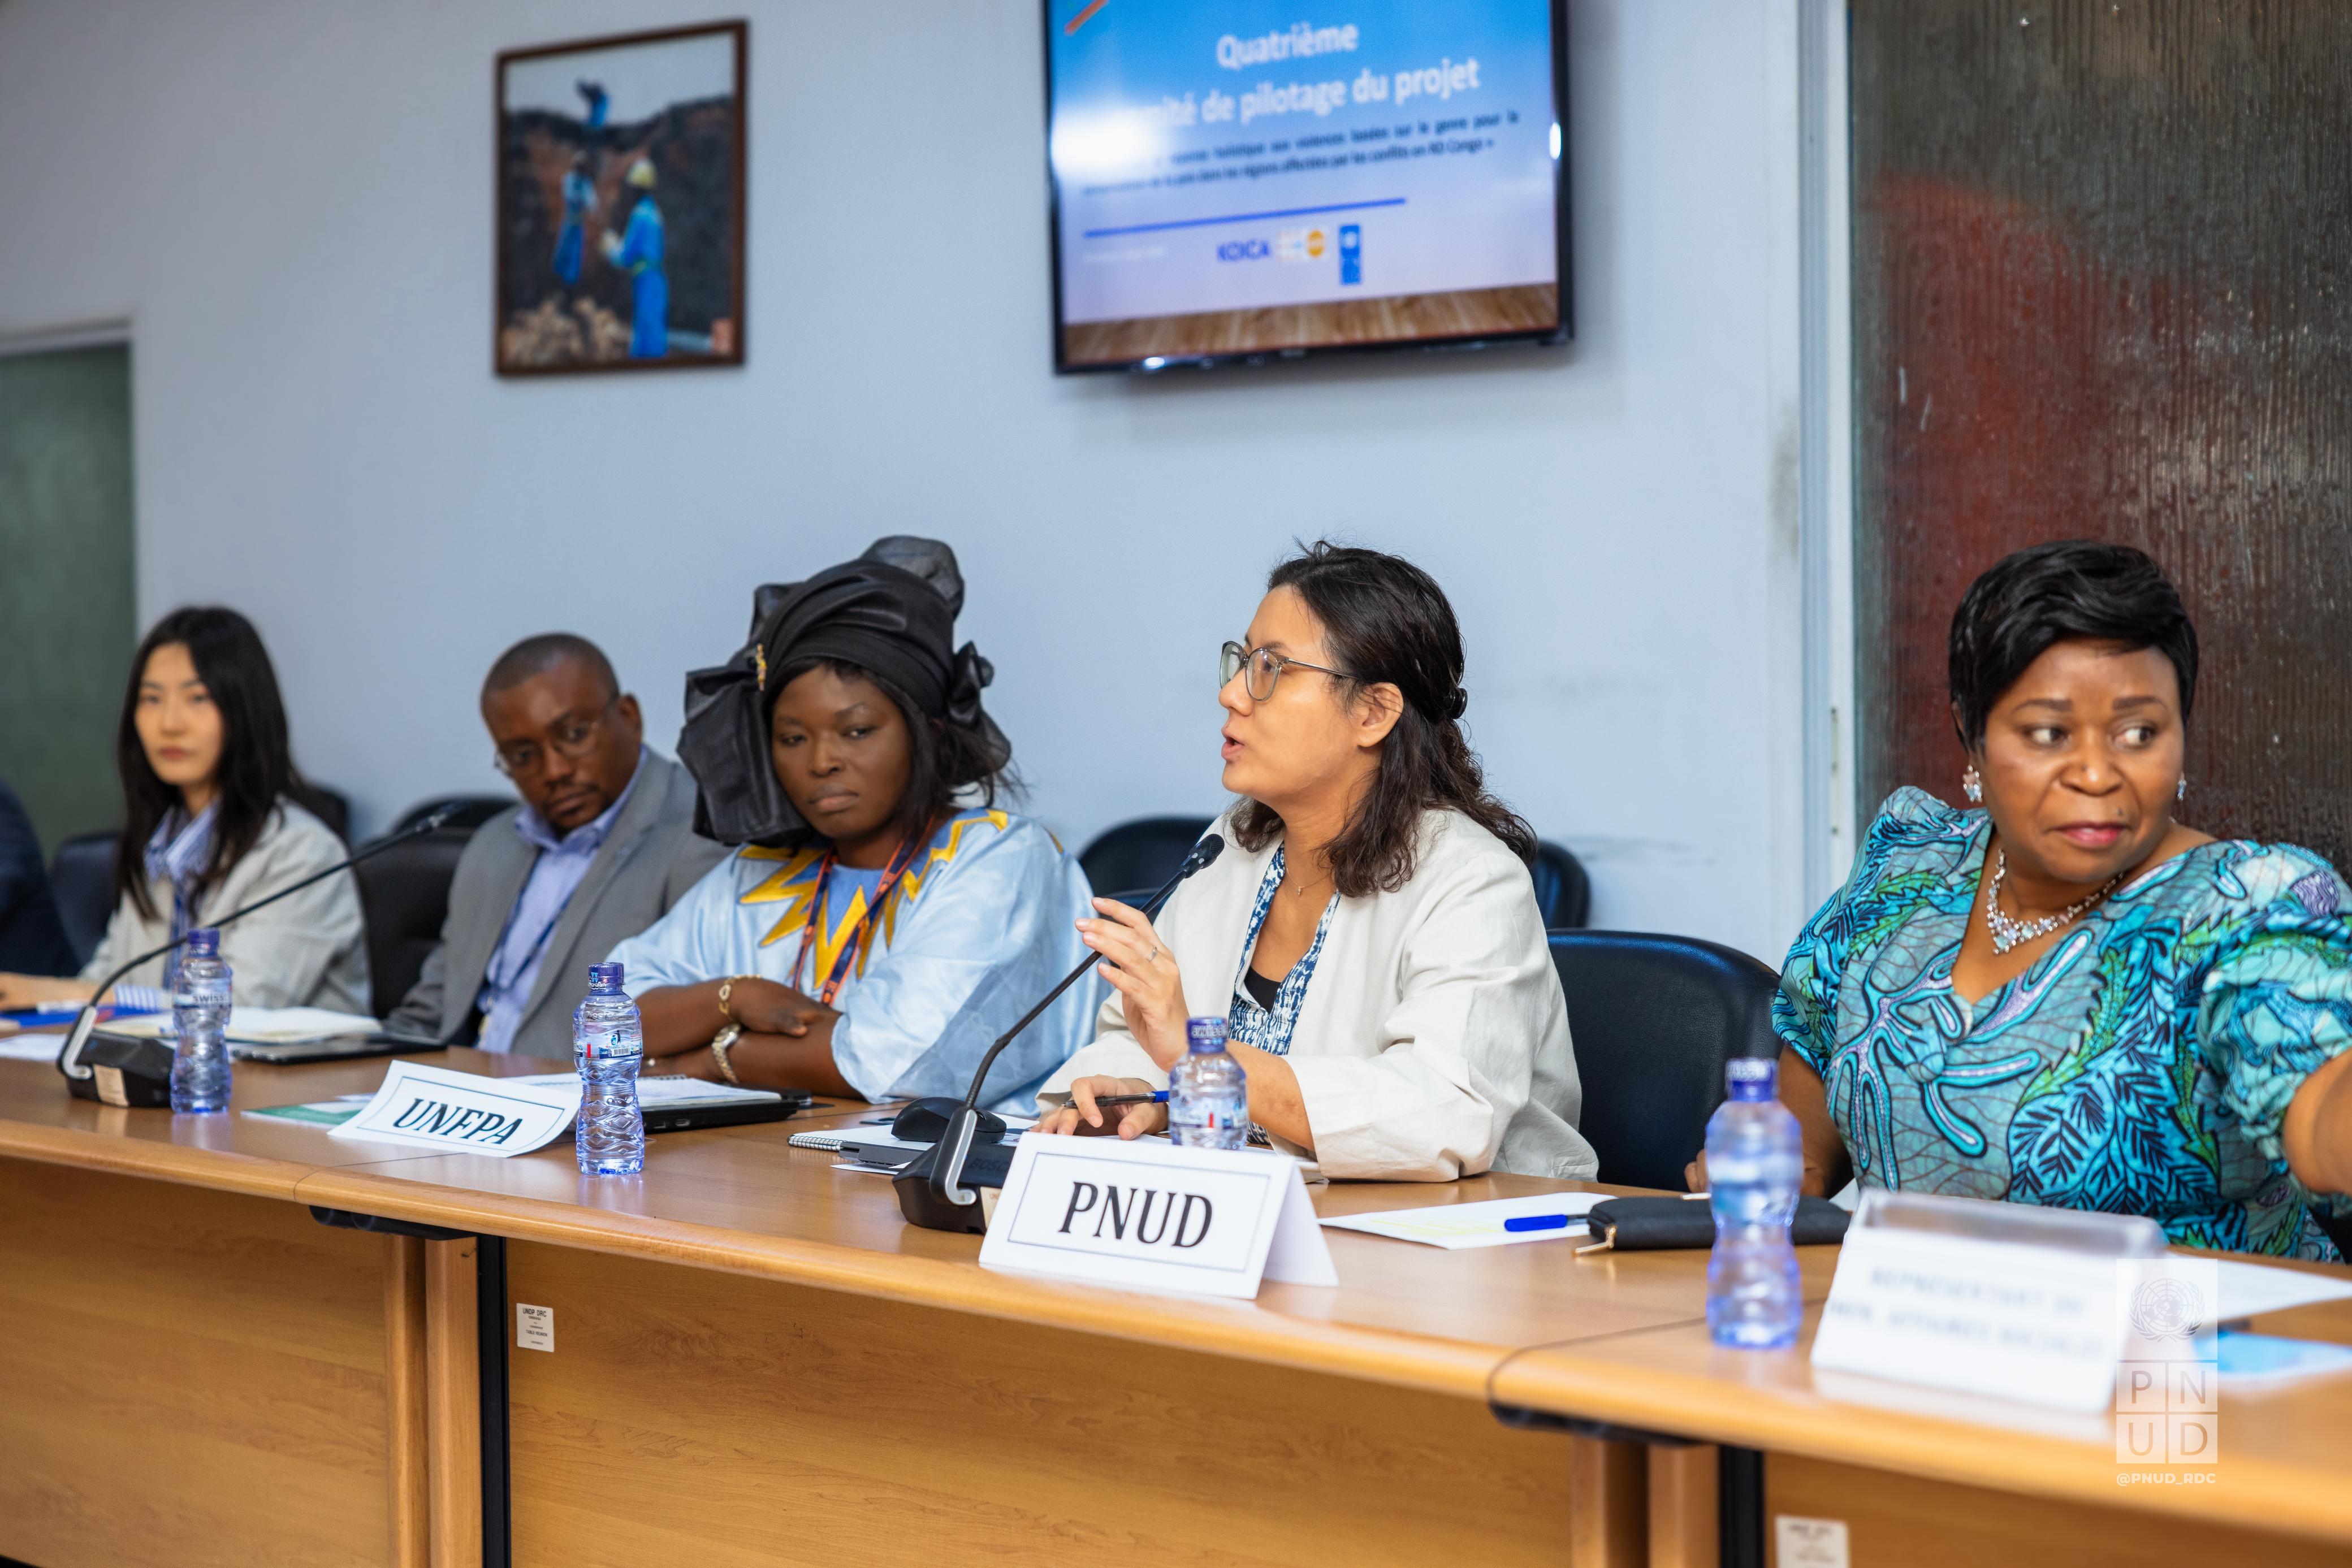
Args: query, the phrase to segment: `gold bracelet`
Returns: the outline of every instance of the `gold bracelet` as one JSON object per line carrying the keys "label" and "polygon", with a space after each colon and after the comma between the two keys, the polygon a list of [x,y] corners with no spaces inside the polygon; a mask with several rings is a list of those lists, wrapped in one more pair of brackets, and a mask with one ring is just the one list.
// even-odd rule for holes
{"label": "gold bracelet", "polygon": [[714,1037],[709,1043],[709,1048],[722,1078],[730,1085],[740,1087],[740,1081],[731,1065],[730,1055],[732,1046],[744,1032],[743,1025],[732,1023]]}
{"label": "gold bracelet", "polygon": [[757,978],[754,975],[741,974],[726,977],[721,981],[717,996],[718,1004],[723,1017],[730,1023],[740,1024],[731,1011],[730,1000],[732,988],[738,981]]}

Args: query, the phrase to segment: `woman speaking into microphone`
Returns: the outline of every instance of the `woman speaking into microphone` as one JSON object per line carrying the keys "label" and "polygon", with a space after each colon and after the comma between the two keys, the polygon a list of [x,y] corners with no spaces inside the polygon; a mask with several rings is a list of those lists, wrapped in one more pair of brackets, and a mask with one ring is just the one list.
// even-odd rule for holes
{"label": "woman speaking into microphone", "polygon": [[1250,1118],[1279,1148],[1315,1158],[1332,1177],[1445,1180],[1494,1169],[1562,1177],[1591,1177],[1597,1159],[1576,1128],[1580,1096],[1566,1012],[1528,867],[1537,843],[1531,829],[1489,793],[1458,723],[1466,705],[1461,634],[1444,594],[1428,574],[1395,556],[1321,543],[1276,568],[1244,639],[1223,649],[1223,785],[1243,798],[1216,826],[1234,847],[1177,891],[1156,921],[1106,898],[1077,926],[1114,991],[1098,1014],[1097,1037],[1049,1079],[1039,1097],[1042,1132],[1139,1135],[1166,1126],[1165,1105],[1097,1106],[1097,1096],[1156,1092],[1185,1050],[1188,1016],[1225,1017],[1231,1051],[1247,1071]]}

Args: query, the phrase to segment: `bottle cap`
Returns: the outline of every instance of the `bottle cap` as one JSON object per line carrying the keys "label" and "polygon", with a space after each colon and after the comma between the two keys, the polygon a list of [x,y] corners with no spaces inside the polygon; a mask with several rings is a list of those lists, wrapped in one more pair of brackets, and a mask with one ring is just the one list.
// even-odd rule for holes
{"label": "bottle cap", "polygon": [[188,956],[211,957],[217,956],[219,934],[217,928],[195,928],[187,933],[185,947]]}
{"label": "bottle cap", "polygon": [[1202,1016],[1188,1019],[1187,1036],[1189,1051],[1195,1053],[1210,1053],[1224,1051],[1227,1041],[1227,1019],[1213,1016]]}
{"label": "bottle cap", "polygon": [[617,962],[591,964],[589,973],[591,988],[601,989],[619,989],[623,984],[624,965]]}
{"label": "bottle cap", "polygon": [[1777,1086],[1777,1061],[1769,1057],[1734,1058],[1726,1064],[1726,1081],[1730,1098],[1742,1101],[1760,1101],[1772,1099]]}

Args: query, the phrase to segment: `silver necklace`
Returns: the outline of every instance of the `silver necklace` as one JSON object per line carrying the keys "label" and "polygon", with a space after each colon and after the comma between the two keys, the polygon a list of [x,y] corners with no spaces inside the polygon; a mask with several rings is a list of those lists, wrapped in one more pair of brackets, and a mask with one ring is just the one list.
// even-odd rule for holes
{"label": "silver necklace", "polygon": [[1994,872],[1987,885],[1985,901],[1987,923],[1996,955],[2005,954],[2017,946],[2034,940],[2074,923],[2088,910],[2104,899],[2121,880],[2121,872],[2085,898],[2056,913],[2027,921],[2011,919],[1998,907],[1998,893],[2006,873],[2005,852],[1996,849]]}

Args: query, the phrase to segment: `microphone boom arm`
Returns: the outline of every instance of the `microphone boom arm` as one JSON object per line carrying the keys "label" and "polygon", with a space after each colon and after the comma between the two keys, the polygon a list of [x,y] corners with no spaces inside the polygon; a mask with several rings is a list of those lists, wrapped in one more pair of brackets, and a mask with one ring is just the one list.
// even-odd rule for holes
{"label": "microphone boom arm", "polygon": [[[1024,1016],[994,1041],[978,1066],[962,1103],[941,1134],[930,1177],[932,1195],[940,1202],[961,1209],[978,1201],[976,1194],[961,1186],[961,1176],[978,1124],[978,1106],[989,1071],[1003,1051],[1076,981],[1103,959],[1091,953]],[[1139,907],[1147,919],[1157,914],[1181,883],[1216,859],[1225,846],[1222,835],[1212,834],[1200,841],[1175,874]]]}
{"label": "microphone boom arm", "polygon": [[[440,809],[406,829],[366,846],[345,860],[218,918],[206,928],[219,928],[411,839],[440,829],[458,809],[453,804]],[[96,1013],[111,988],[135,968],[184,945],[188,936],[184,936],[132,958],[107,977],[78,1014],[56,1061],[57,1069],[70,1080],[89,1077],[91,1071],[79,1063],[80,1051],[96,1025]]]}

